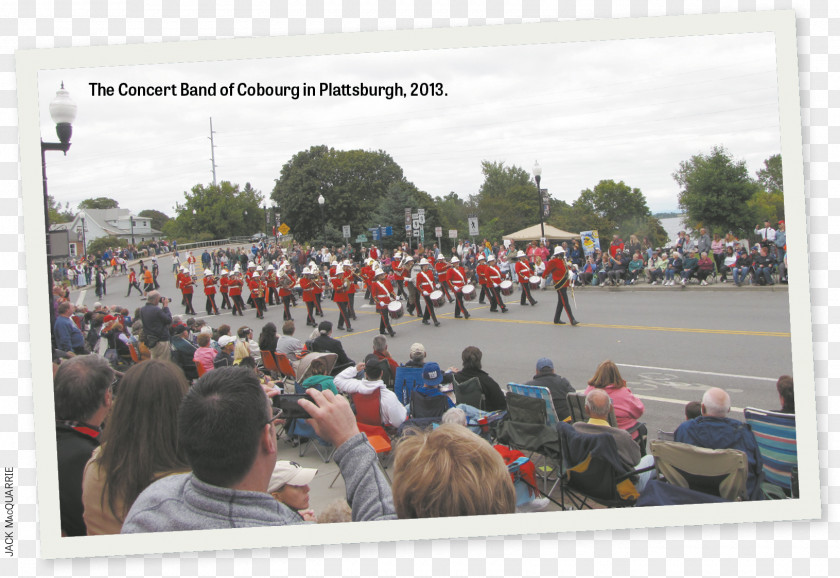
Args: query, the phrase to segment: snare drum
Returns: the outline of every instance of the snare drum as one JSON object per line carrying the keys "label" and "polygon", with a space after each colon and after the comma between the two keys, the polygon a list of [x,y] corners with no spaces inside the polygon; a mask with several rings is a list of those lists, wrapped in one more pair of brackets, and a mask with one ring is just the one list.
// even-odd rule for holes
{"label": "snare drum", "polygon": [[476,295],[476,290],[474,285],[470,284],[467,284],[462,287],[462,296],[464,301],[471,301],[475,299]]}
{"label": "snare drum", "polygon": [[512,295],[514,291],[513,285],[512,281],[508,280],[504,280],[500,283],[499,290],[501,295],[508,296]]}
{"label": "snare drum", "polygon": [[391,301],[387,307],[388,311],[388,315],[393,319],[398,319],[404,316],[404,308],[402,302],[398,301]]}
{"label": "snare drum", "polygon": [[529,284],[532,290],[533,289],[540,289],[541,285],[542,279],[543,278],[538,275],[534,275],[529,278]]}
{"label": "snare drum", "polygon": [[445,302],[445,298],[443,292],[440,290],[436,290],[430,293],[429,298],[434,307],[442,307]]}

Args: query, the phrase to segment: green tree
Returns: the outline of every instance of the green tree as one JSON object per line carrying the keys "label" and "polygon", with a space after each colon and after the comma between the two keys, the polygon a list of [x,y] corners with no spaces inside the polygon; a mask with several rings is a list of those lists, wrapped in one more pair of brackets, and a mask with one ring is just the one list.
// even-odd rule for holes
{"label": "green tree", "polygon": [[650,215],[650,211],[647,205],[646,200],[640,189],[632,188],[621,181],[617,183],[612,180],[602,180],[592,189],[583,190],[575,203],[586,211],[609,221],[620,227],[626,222],[643,218]]}
{"label": "green tree", "polygon": [[48,195],[48,208],[49,222],[50,224],[61,223],[72,221],[75,215],[69,208],[69,203],[65,203],[63,206],[55,201],[55,199],[52,195]]}
{"label": "green tree", "polygon": [[[470,215],[477,213],[477,206],[473,196],[465,200],[461,198],[454,192],[450,192],[446,196],[435,198],[435,206],[440,217],[444,236],[443,244],[447,249],[451,248],[454,241],[468,237],[468,219]],[[448,238],[448,230],[456,230],[458,233],[458,238],[454,240]]]}
{"label": "green tree", "polygon": [[[425,212],[424,234],[428,245],[435,241],[434,236],[434,228],[441,225],[440,213],[435,201],[428,193],[419,190],[413,183],[404,180],[389,184],[386,194],[366,222],[368,227],[385,226],[391,226],[393,230],[393,235],[382,239],[383,248],[392,249],[404,241],[410,241],[415,246],[418,238],[411,237],[411,233],[405,230],[405,208],[411,208],[413,213],[422,208]],[[365,231],[370,239],[371,234]]]}
{"label": "green tree", "polygon": [[782,159],[781,154],[777,154],[770,157],[764,161],[764,168],[757,171],[757,178],[758,182],[768,193],[779,192],[783,193],[783,182]]}
{"label": "green tree", "polygon": [[261,193],[252,188],[248,182],[241,192],[238,184],[233,184],[228,181],[222,181],[216,185],[196,185],[189,191],[184,192],[185,203],[176,205],[177,218],[166,222],[163,227],[164,233],[171,238],[182,240],[202,240],[221,239],[236,236],[250,235],[263,230],[264,224]]}
{"label": "green tree", "polygon": [[282,168],[271,195],[278,207],[278,214],[289,227],[297,240],[305,241],[321,239],[323,226],[321,212],[317,199],[322,195],[325,199],[323,213],[327,228],[340,231],[342,225],[350,224],[353,231],[361,224],[367,224],[371,216],[387,193],[390,184],[404,181],[403,171],[385,151],[368,151],[360,150],[342,151],[320,145],[295,154]]}
{"label": "green tree", "polygon": [[688,222],[701,224],[714,233],[724,233],[730,230],[744,234],[753,229],[755,217],[746,205],[758,189],[758,185],[750,178],[745,161],[734,161],[728,151],[720,146],[715,146],[708,155],[698,154],[681,163],[677,171],[672,175],[681,188],[679,195],[679,205],[686,213]]}
{"label": "green tree", "polygon": [[528,172],[517,166],[505,167],[503,162],[482,161],[482,169],[485,179],[475,200],[477,205],[480,231],[480,235],[489,239],[498,239],[505,235],[538,223],[540,207],[536,184],[531,182],[531,178]]}
{"label": "green tree", "polygon": [[86,199],[79,203],[78,207],[80,210],[85,209],[108,209],[119,208],[119,202],[113,199],[106,197],[99,197],[97,198]]}
{"label": "green tree", "polygon": [[150,219],[152,228],[162,231],[165,223],[171,219],[169,216],[157,210],[149,209],[138,212],[138,216]]}
{"label": "green tree", "polygon": [[87,248],[87,253],[96,255],[104,253],[105,250],[109,248],[123,248],[128,246],[128,242],[126,239],[107,236],[103,236],[89,242]]}

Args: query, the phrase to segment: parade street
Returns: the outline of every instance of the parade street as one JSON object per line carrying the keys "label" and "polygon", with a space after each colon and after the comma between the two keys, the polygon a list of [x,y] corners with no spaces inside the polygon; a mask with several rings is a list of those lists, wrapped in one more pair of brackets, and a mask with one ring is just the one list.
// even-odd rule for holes
{"label": "parade street", "polygon": [[[617,364],[630,389],[646,403],[642,420],[655,440],[659,429],[671,432],[684,418],[684,405],[689,401],[699,401],[707,387],[718,386],[730,391],[733,407],[732,417],[742,419],[740,408],[751,406],[775,410],[780,406],[774,383],[781,374],[792,374],[788,293],[785,286],[762,288],[719,283],[708,287],[625,286],[620,288],[588,287],[575,289],[573,309],[580,326],[552,324],[557,295],[551,290],[534,291],[537,306],[519,306],[519,289],[505,299],[509,313],[494,313],[476,300],[467,303],[471,319],[453,319],[454,305],[447,303],[437,311],[441,327],[421,325],[419,318],[406,315],[392,322],[397,337],[388,339],[390,353],[400,364],[407,361],[410,344],[420,341],[426,348],[429,361],[436,361],[444,368],[461,366],[461,351],[470,344],[483,351],[482,368],[504,388],[508,382],[523,383],[533,378],[538,357],[552,358],[557,373],[567,377],[576,390],[583,391],[599,363],[609,358]],[[379,315],[363,298],[364,289],[355,295],[358,320],[353,322],[353,332],[333,331],[351,358],[360,362],[372,349],[372,340],[378,333]],[[217,316],[205,316],[203,294],[198,289],[193,300],[194,310],[213,327],[229,323],[235,335],[236,328],[249,324],[257,338],[263,325],[270,321],[282,327],[282,306],[268,307],[264,320],[258,320],[252,308],[236,319],[226,311]],[[104,305],[120,304],[131,312],[145,303],[136,292],[126,299],[127,276],[116,276],[107,280],[107,295],[100,300]],[[171,255],[159,257],[161,294],[172,299],[170,311],[186,319],[171,269]],[[291,311],[298,327],[295,336],[305,341],[313,330],[305,325],[306,313],[301,299]],[[92,287],[72,292],[71,301],[91,307],[97,298]],[[339,313],[335,302],[324,300],[324,318],[337,325]]]}

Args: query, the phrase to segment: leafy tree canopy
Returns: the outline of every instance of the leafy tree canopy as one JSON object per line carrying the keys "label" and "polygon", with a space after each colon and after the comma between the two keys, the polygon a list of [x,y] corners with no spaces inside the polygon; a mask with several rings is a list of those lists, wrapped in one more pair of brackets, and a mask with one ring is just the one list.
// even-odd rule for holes
{"label": "leafy tree canopy", "polygon": [[780,154],[776,154],[764,160],[764,168],[758,170],[756,174],[758,182],[764,189],[768,193],[778,192],[783,193],[782,159]]}
{"label": "leafy tree canopy", "polygon": [[485,179],[475,200],[478,210],[480,233],[482,237],[497,239],[504,235],[539,223],[540,216],[540,203],[537,189],[528,172],[517,166],[505,167],[503,162],[482,161],[482,169]]}
{"label": "leafy tree canopy", "polygon": [[55,199],[52,195],[48,195],[48,204],[49,224],[71,222],[76,215],[69,209],[69,203],[65,203],[63,206],[55,201]]}
{"label": "leafy tree canopy", "polygon": [[739,234],[744,234],[753,228],[755,218],[751,211],[747,210],[747,204],[758,189],[758,185],[750,178],[745,161],[734,161],[727,150],[720,146],[715,146],[708,155],[698,154],[681,163],[678,169],[672,176],[680,186],[679,201],[680,206],[687,214],[686,222],[701,224],[714,233],[725,233],[730,230]]}
{"label": "leafy tree canopy", "polygon": [[233,184],[228,181],[222,181],[216,185],[196,185],[189,191],[184,192],[185,203],[176,205],[177,217],[164,223],[162,231],[169,237],[181,240],[196,240],[200,237],[205,240],[229,238],[227,237],[250,235],[263,230],[264,222],[261,193],[251,187],[250,182],[240,191],[238,184]]}
{"label": "leafy tree canopy", "polygon": [[304,241],[321,239],[324,224],[321,217],[321,208],[317,201],[320,195],[324,197],[323,218],[328,229],[341,230],[341,225],[350,224],[352,232],[362,224],[369,225],[371,216],[385,196],[390,185],[404,181],[403,171],[385,151],[368,151],[360,150],[342,151],[320,145],[295,154],[281,169],[280,178],[276,180],[271,197],[278,207],[278,215],[289,227],[296,239]]}
{"label": "leafy tree canopy", "polygon": [[99,197],[94,199],[86,199],[79,203],[78,207],[80,210],[85,209],[108,209],[119,208],[119,202],[111,198],[105,197]]}
{"label": "leafy tree canopy", "polygon": [[157,210],[149,209],[138,212],[138,216],[150,219],[152,228],[162,231],[165,223],[171,219],[169,216]]}

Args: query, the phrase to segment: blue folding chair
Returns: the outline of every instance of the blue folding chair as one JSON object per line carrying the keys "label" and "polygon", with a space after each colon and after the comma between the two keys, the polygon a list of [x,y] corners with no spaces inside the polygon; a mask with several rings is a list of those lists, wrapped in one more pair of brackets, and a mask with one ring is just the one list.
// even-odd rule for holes
{"label": "blue folding chair", "polygon": [[394,391],[397,397],[404,406],[409,404],[413,390],[417,387],[423,385],[422,368],[407,367],[399,366],[396,371],[394,387]]}
{"label": "blue folding chair", "polygon": [[792,469],[797,466],[797,450],[795,420],[795,415],[770,411],[749,407],[744,409],[745,420],[750,427],[758,444],[760,453],[762,457],[765,480],[783,489],[787,495],[792,495]]}

